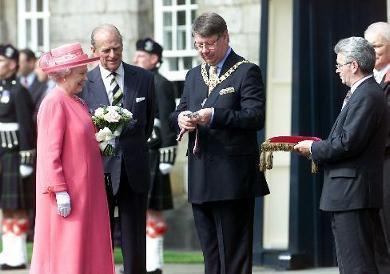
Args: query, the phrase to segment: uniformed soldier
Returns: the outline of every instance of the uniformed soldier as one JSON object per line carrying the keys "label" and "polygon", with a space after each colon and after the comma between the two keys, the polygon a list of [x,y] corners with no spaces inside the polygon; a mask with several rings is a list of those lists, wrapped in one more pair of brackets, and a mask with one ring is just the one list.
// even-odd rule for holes
{"label": "uniformed soldier", "polygon": [[2,251],[0,254],[0,269],[4,270],[13,269],[21,269],[26,268],[27,261],[26,246],[26,233],[28,229],[27,209],[31,207],[34,194],[32,187],[24,184],[22,178],[32,175],[33,170],[32,166],[35,153],[33,149],[33,106],[30,94],[19,82],[16,77],[16,73],[18,69],[18,64],[19,52],[11,45],[0,45],[0,207],[3,211],[2,234]]}
{"label": "uniformed soldier", "polygon": [[151,188],[149,192],[148,203],[146,249],[147,254],[146,261],[148,274],[158,274],[162,273],[163,239],[167,227],[161,211],[173,208],[173,204],[169,174],[173,166],[176,155],[176,133],[169,128],[168,120],[170,113],[175,110],[175,90],[173,84],[160,74],[158,70],[162,62],[162,47],[156,42],[150,38],[137,40],[136,47],[136,52],[133,60],[134,64],[150,71],[154,73],[155,85],[155,91],[156,113],[152,135],[148,141],[150,155],[151,177]]}

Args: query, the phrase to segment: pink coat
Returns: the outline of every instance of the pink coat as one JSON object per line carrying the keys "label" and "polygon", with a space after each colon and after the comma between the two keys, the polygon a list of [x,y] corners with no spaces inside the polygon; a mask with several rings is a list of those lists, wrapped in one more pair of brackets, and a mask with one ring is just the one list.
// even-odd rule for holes
{"label": "pink coat", "polygon": [[[115,274],[110,234],[109,216],[104,184],[103,169],[103,163],[95,136],[95,130],[86,107],[75,97],[68,96],[57,86],[43,101],[40,107],[38,115],[37,170],[36,216],[34,246],[30,274]],[[55,195],[59,191],[67,191],[71,199],[71,214],[65,219],[57,214],[57,209]]]}

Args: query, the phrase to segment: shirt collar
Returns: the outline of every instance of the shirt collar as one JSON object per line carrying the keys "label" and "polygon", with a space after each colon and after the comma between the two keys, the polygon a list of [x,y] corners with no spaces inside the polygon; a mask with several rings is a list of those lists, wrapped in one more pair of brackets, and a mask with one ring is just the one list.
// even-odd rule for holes
{"label": "shirt collar", "polygon": [[369,78],[373,76],[372,74],[371,74],[367,76],[362,78],[356,82],[351,86],[351,94],[353,94],[353,93],[362,82]]}
{"label": "shirt collar", "polygon": [[381,83],[382,80],[384,76],[390,69],[390,64],[389,64],[380,70],[378,70],[374,69],[373,74],[374,72],[374,77],[377,82],[377,83]]}
{"label": "shirt collar", "polygon": [[217,75],[219,75],[226,60],[228,56],[231,52],[232,51],[231,47],[229,47],[226,52],[222,60],[218,63],[217,62],[216,68],[217,66]]}
{"label": "shirt collar", "polygon": [[[106,69],[100,64],[99,65],[100,70],[102,78],[102,79],[106,79],[111,73],[112,72]],[[121,63],[117,70],[114,72],[118,75],[116,76],[122,78],[124,74],[124,71],[123,64]]]}
{"label": "shirt collar", "polygon": [[37,75],[33,72],[32,72],[26,76],[21,76],[20,78],[23,85],[25,82],[24,78],[25,79],[27,80],[27,86],[30,87],[34,81],[36,76]]}

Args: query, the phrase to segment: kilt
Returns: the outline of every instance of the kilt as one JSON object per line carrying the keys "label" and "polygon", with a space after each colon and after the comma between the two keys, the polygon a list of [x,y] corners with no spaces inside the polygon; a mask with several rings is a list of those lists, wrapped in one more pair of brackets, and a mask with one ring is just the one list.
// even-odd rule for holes
{"label": "kilt", "polygon": [[27,209],[31,204],[34,198],[34,191],[30,192],[31,189],[26,188],[27,183],[20,177],[19,170],[20,160],[19,151],[8,151],[3,153],[0,157],[0,207],[4,210],[8,210]]}
{"label": "kilt", "polygon": [[164,175],[160,172],[159,167],[159,157],[160,155],[158,150],[154,150],[150,149],[149,152],[150,160],[151,178],[151,182],[150,189],[148,195],[148,209],[151,209],[159,211],[171,209],[173,208],[173,201],[172,197],[171,184],[169,174]]}

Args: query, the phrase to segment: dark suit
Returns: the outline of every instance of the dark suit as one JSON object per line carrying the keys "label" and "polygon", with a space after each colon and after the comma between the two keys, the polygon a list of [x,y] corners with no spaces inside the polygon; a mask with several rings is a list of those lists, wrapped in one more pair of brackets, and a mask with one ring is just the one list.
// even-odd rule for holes
{"label": "dark suit", "polygon": [[[383,204],[383,208],[380,212],[385,235],[386,239],[387,247],[390,255],[390,125],[388,125],[388,132],[386,140],[385,156],[384,163],[384,168],[383,173],[384,175],[383,194],[384,199]],[[388,116],[390,115],[390,71],[388,71],[383,78],[380,84],[384,92],[387,104]],[[390,124],[390,116],[388,122]]]}
{"label": "dark suit", "polygon": [[46,92],[47,86],[47,84],[39,81],[36,75],[35,75],[34,79],[30,86],[26,87],[30,93],[34,107],[34,121],[36,124],[36,118],[40,104],[44,97]]}
{"label": "dark suit", "polygon": [[[153,75],[145,70],[122,62],[124,70],[124,88],[123,107],[132,112],[136,123],[132,123],[124,128],[116,144],[118,151],[117,156],[105,157],[104,161],[106,177],[106,181],[109,185],[107,194],[109,202],[111,222],[113,227],[113,220],[114,206],[118,205],[121,230],[121,240],[125,274],[141,274],[146,272],[145,253],[146,202],[150,179],[148,149],[146,142],[152,131],[154,115],[154,90]],[[91,112],[100,106],[109,104],[107,93],[101,75],[99,66],[88,73],[88,79],[80,96],[87,102]]]}
{"label": "dark suit", "polygon": [[[265,117],[265,100],[264,91],[260,68],[252,63],[244,62],[236,68],[234,72],[214,88],[208,97],[208,89],[202,77],[200,65],[188,72],[182,97],[176,111],[171,117],[172,126],[178,127],[177,119],[180,112],[187,110],[194,112],[202,108],[202,102],[204,108],[215,108],[211,123],[207,126],[198,126],[198,142],[200,150],[196,155],[192,154],[195,141],[195,131],[189,133],[188,154],[188,196],[193,208],[194,218],[205,260],[205,274],[212,274],[221,273],[242,274],[252,273],[252,237],[254,198],[270,193],[263,174],[259,170],[259,148],[257,140],[257,131],[263,128]],[[219,78],[243,58],[231,51],[224,63]]]}
{"label": "dark suit", "polygon": [[335,238],[337,256],[340,270],[342,274],[390,273],[389,258],[386,251],[383,232],[381,226],[378,212],[382,205],[383,168],[384,148],[387,124],[386,107],[382,90],[371,76],[362,82],[353,93],[349,101],[339,114],[327,139],[319,142],[314,142],[312,146],[312,159],[324,165],[324,183],[320,203],[320,209],[332,212],[332,227]]}

